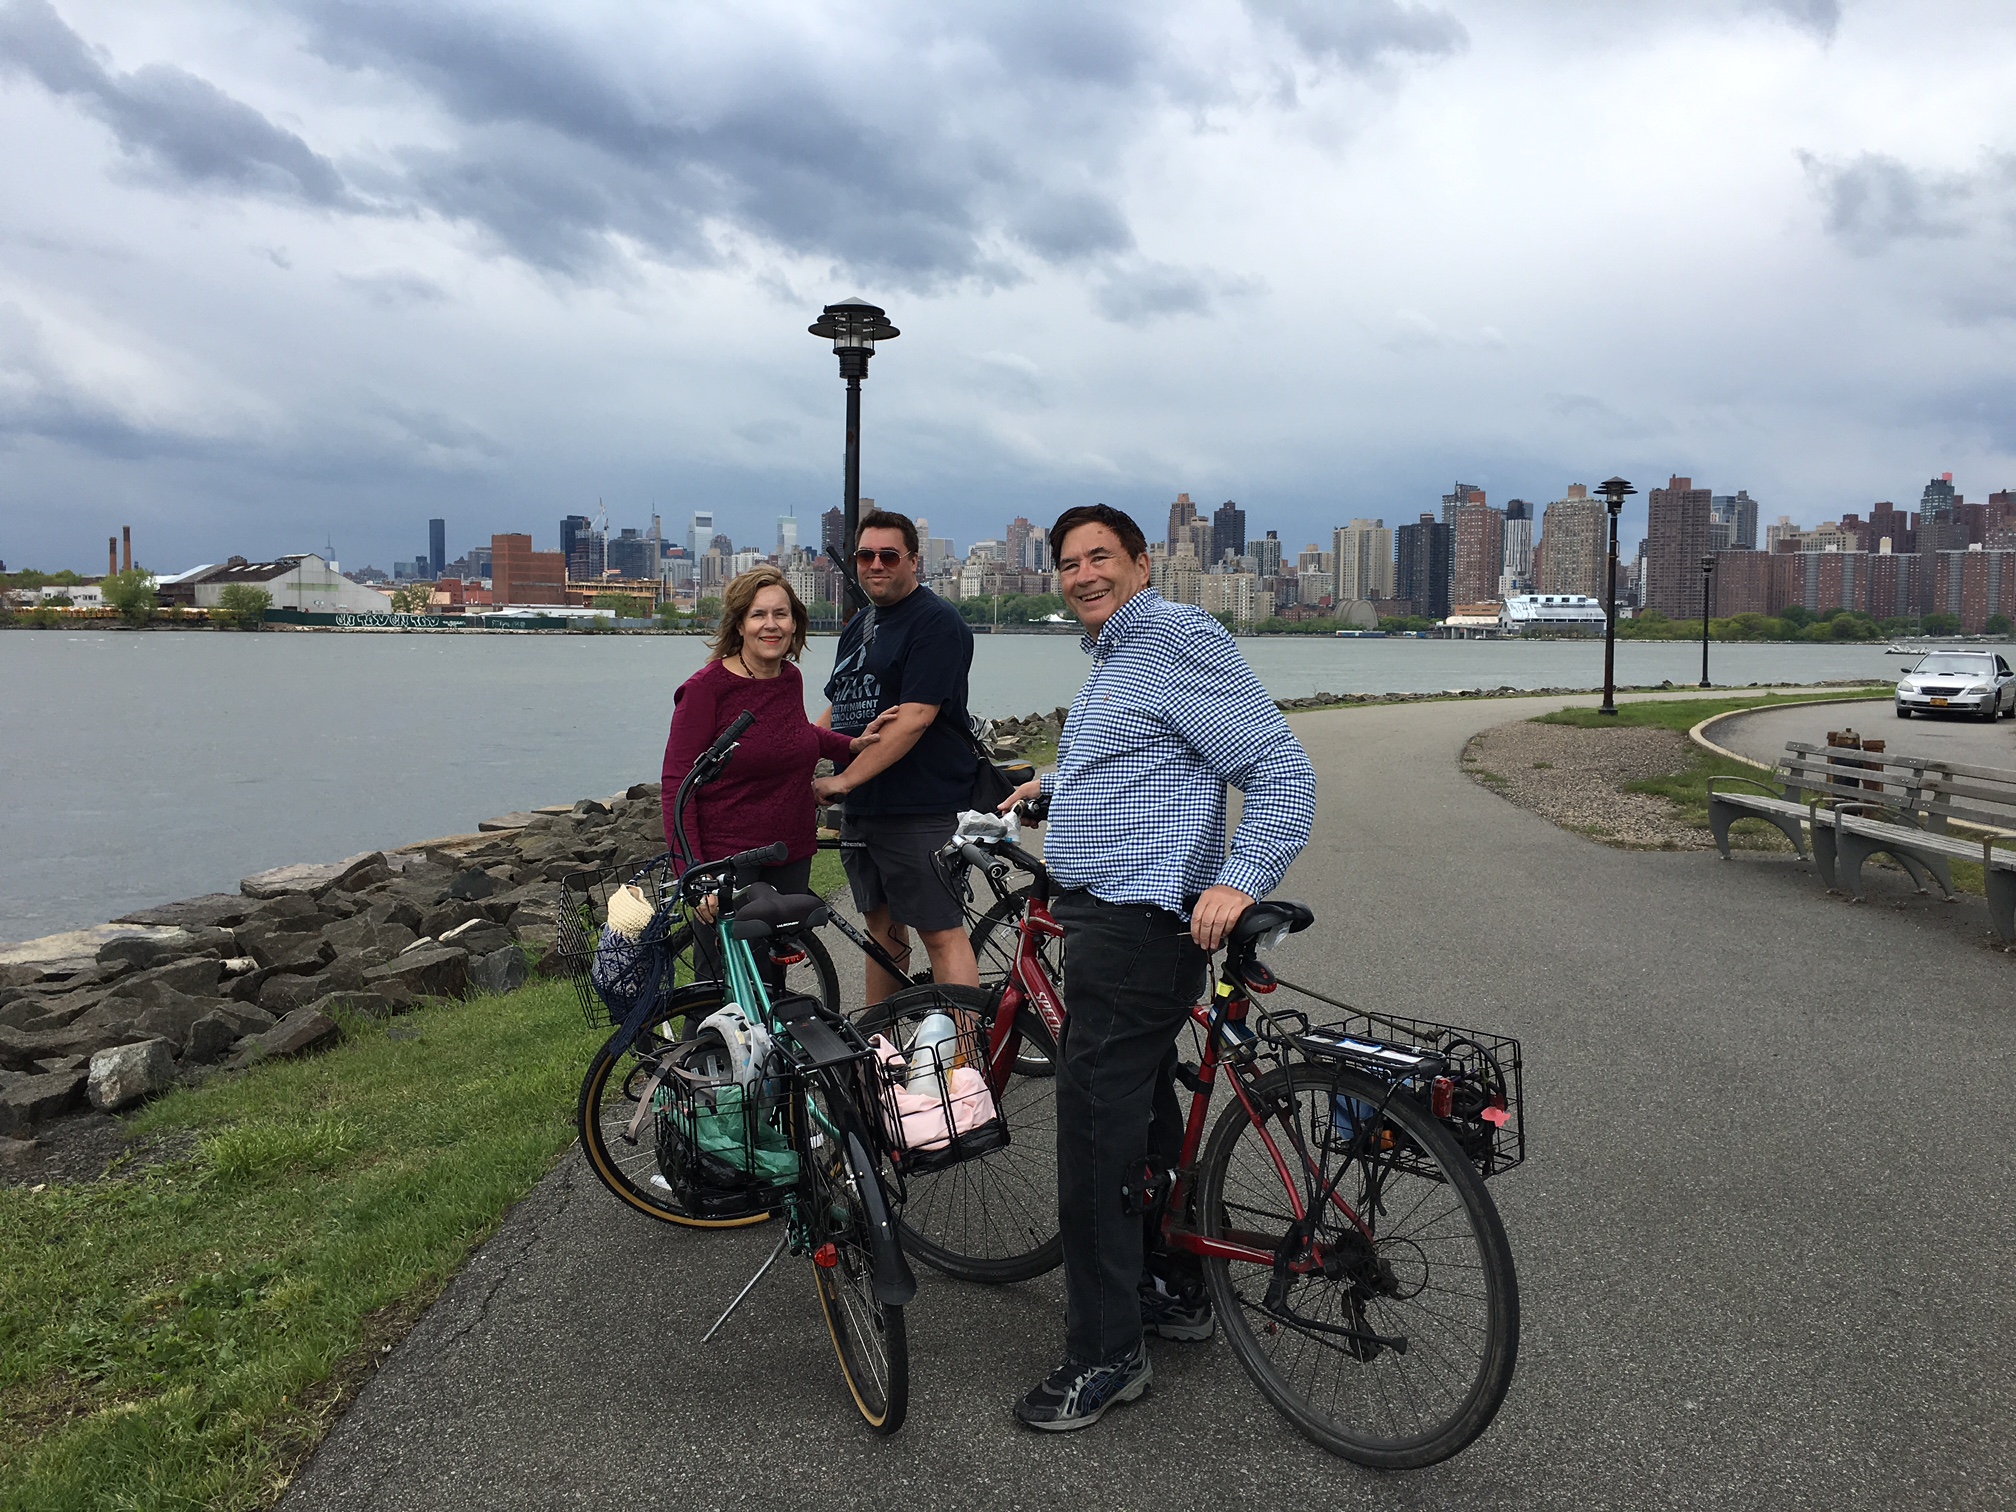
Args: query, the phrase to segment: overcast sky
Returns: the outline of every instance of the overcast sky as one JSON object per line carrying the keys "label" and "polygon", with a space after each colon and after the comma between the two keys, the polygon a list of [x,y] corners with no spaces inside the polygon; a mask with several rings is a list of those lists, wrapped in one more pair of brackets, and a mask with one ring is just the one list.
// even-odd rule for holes
{"label": "overcast sky", "polygon": [[738,543],[769,544],[779,512],[811,519],[840,499],[842,389],[831,353],[803,329],[825,301],[858,294],[885,306],[904,335],[876,356],[864,403],[864,491],[965,543],[1095,498],[1132,510],[1158,535],[1173,495],[1237,501],[1294,547],[1356,516],[1411,521],[1457,479],[1539,502],[1620,471],[1646,490],[1676,472],[1807,523],[1917,493],[1939,471],[1973,499],[2016,484],[2016,15],[2006,2],[1216,0],[686,5],[219,0],[0,0],[0,559],[95,570],[104,537],[128,523],[154,568],[333,546],[348,568],[424,553],[428,516],[446,517],[450,555],[508,529],[554,547],[560,515],[606,508],[613,528],[709,507]]}

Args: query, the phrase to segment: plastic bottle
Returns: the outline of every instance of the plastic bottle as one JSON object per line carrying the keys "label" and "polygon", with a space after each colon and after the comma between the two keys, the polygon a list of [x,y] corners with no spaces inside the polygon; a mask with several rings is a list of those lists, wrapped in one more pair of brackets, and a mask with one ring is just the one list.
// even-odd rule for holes
{"label": "plastic bottle", "polygon": [[919,1023],[911,1041],[908,1058],[909,1072],[907,1086],[912,1092],[944,1089],[946,1076],[954,1062],[958,1046],[958,1029],[954,1020],[943,1011],[934,1011]]}

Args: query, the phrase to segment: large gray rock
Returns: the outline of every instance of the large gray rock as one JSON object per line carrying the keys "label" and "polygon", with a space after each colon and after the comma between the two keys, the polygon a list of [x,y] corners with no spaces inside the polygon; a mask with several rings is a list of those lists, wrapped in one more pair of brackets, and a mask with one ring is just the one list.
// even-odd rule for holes
{"label": "large gray rock", "polygon": [[187,929],[233,927],[250,915],[251,902],[241,894],[216,893],[142,909],[120,917],[113,923],[179,927]]}
{"label": "large gray rock", "polygon": [[180,994],[174,994],[151,1003],[132,1023],[132,1030],[138,1036],[156,1037],[169,1041],[176,1050],[182,1050],[195,1023],[218,1008],[218,1003],[211,999],[200,999]]}
{"label": "large gray rock", "polygon": [[192,1026],[182,1048],[182,1061],[190,1065],[210,1065],[222,1059],[241,1036],[221,1012],[214,1011],[197,1020]]}
{"label": "large gray rock", "polygon": [[341,883],[343,879],[374,866],[385,867],[385,858],[382,853],[374,852],[348,858],[340,862],[320,864],[298,863],[271,869],[241,880],[240,889],[245,896],[256,899],[268,899],[297,894],[317,894]]}
{"label": "large gray rock", "polygon": [[489,897],[498,890],[496,879],[480,868],[472,867],[458,874],[449,885],[448,894],[450,899],[475,902]]}
{"label": "large gray rock", "polygon": [[236,932],[237,944],[263,969],[269,972],[314,973],[333,958],[335,952],[318,934],[271,926],[245,925]]}
{"label": "large gray rock", "polygon": [[463,900],[450,900],[423,914],[417,929],[418,934],[439,938],[458,926],[479,919],[487,919],[487,915],[479,903]]}
{"label": "large gray rock", "polygon": [[142,1037],[132,1029],[130,1019],[114,1024],[85,1022],[92,1016],[86,1013],[78,1022],[66,1027],[47,1030],[0,1029],[0,1067],[18,1071],[31,1070],[39,1060],[70,1055],[89,1054]]}
{"label": "large gray rock", "polygon": [[163,995],[208,996],[217,993],[223,973],[223,962],[214,956],[204,956],[174,962],[136,972],[113,985],[106,994],[107,1000],[131,1000],[144,1005],[163,1000]]}
{"label": "large gray rock", "polygon": [[500,994],[513,991],[524,984],[528,974],[524,953],[512,943],[473,960],[467,971],[467,987],[473,992]]}
{"label": "large gray rock", "polygon": [[95,959],[100,965],[122,960],[135,968],[144,969],[179,957],[196,947],[196,936],[190,931],[174,928],[143,936],[126,937],[108,941],[97,950]]}
{"label": "large gray rock", "polygon": [[92,1105],[102,1111],[114,1111],[172,1087],[175,1069],[173,1051],[165,1039],[150,1039],[99,1051],[90,1061],[87,1091]]}
{"label": "large gray rock", "polygon": [[397,1001],[423,997],[459,997],[466,988],[469,959],[467,952],[429,940],[418,945],[385,964],[364,972],[365,989],[381,992]]}
{"label": "large gray rock", "polygon": [[515,944],[515,938],[510,930],[485,917],[468,921],[438,936],[442,944],[449,944],[478,957]]}
{"label": "large gray rock", "polygon": [[330,993],[332,984],[322,975],[283,974],[272,975],[263,985],[258,998],[259,1007],[280,1018]]}
{"label": "large gray rock", "polygon": [[381,898],[372,904],[363,917],[380,926],[393,925],[416,933],[421,914],[420,908],[410,899],[400,896]]}
{"label": "large gray rock", "polygon": [[278,897],[259,904],[245,923],[272,925],[291,920],[304,921],[299,928],[318,928],[330,921],[331,916],[322,901],[308,895],[295,894]]}
{"label": "large gray rock", "polygon": [[536,820],[537,816],[529,812],[514,812],[478,822],[478,830],[485,833],[521,831]]}
{"label": "large gray rock", "polygon": [[386,856],[381,852],[372,852],[353,859],[335,879],[335,890],[348,893],[360,892],[379,885],[389,880],[391,873]]}
{"label": "large gray rock", "polygon": [[259,1060],[299,1055],[331,1043],[340,1038],[340,1026],[332,1019],[313,1008],[304,1006],[289,1013],[271,1029],[250,1039],[233,1054],[227,1065],[237,1067]]}
{"label": "large gray rock", "polygon": [[82,1100],[87,1074],[81,1070],[23,1077],[0,1088],[0,1135],[23,1136],[37,1125],[73,1108]]}
{"label": "large gray rock", "polygon": [[363,914],[331,924],[322,931],[322,937],[336,954],[339,961],[344,957],[384,951],[379,960],[389,959],[417,939],[419,935],[414,929],[395,922],[374,920],[374,909]]}

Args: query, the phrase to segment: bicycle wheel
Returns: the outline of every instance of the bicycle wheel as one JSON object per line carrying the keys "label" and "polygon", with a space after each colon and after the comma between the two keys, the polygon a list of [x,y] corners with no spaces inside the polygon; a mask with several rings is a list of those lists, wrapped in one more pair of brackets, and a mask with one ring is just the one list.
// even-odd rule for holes
{"label": "bicycle wheel", "polygon": [[878,1434],[895,1433],[907,1415],[907,1340],[903,1306],[880,1302],[874,1294],[874,1251],[869,1234],[887,1204],[880,1180],[859,1134],[857,1114],[826,1085],[816,1082],[805,1091],[806,1124],[801,1141],[800,1215],[813,1252],[815,1284],[843,1375],[862,1419]]}
{"label": "bicycle wheel", "polygon": [[[969,934],[983,990],[1004,984],[1015,961],[1020,942],[1018,926],[1033,890],[1026,887],[999,899],[974,921]],[[1036,948],[1051,983],[1061,992],[1063,980],[1063,942],[1060,938],[1040,937]],[[1054,1059],[1033,1051],[1017,1059],[1017,1073],[1029,1076],[1054,1075]]]}
{"label": "bicycle wheel", "polygon": [[[1519,1314],[1513,1262],[1500,1220],[1482,1182],[1449,1133],[1412,1099],[1401,1093],[1387,1103],[1382,1133],[1362,1139],[1378,1153],[1352,1159],[1312,1238],[1317,1266],[1289,1277],[1275,1308],[1266,1300],[1277,1279],[1272,1266],[1206,1258],[1205,1277],[1228,1340],[1255,1385],[1301,1432],[1329,1452],[1381,1469],[1415,1469],[1452,1457],[1486,1429],[1507,1393],[1517,1354]],[[1268,1073],[1252,1089],[1269,1133],[1308,1201],[1316,1178],[1296,1153],[1291,1126],[1301,1135],[1310,1161],[1333,1175],[1351,1140],[1352,1111],[1366,1119],[1386,1098],[1383,1083],[1342,1068],[1302,1064]],[[1273,1250],[1285,1236],[1293,1217],[1283,1178],[1243,1106],[1235,1101],[1218,1119],[1203,1157],[1196,1200],[1202,1233]],[[1338,1209],[1340,1201],[1358,1215],[1362,1229]]]}
{"label": "bicycle wheel", "polygon": [[[1008,1145],[943,1170],[905,1176],[906,1199],[898,1219],[906,1252],[959,1279],[995,1284],[1026,1280],[1055,1268],[1063,1258],[1057,1206],[1055,1079],[1056,1046],[1042,1018],[1026,1005],[1017,1014],[1015,1031],[1021,1038],[1005,1085],[992,1088],[1011,1136]],[[898,1038],[892,1026],[918,1020],[935,1009],[984,1021],[993,1009],[994,995],[974,988],[928,984],[903,990],[865,1012],[857,1024],[864,1037],[882,1033]],[[1031,1060],[1040,1066],[1038,1074],[1024,1074],[1022,1066]]]}

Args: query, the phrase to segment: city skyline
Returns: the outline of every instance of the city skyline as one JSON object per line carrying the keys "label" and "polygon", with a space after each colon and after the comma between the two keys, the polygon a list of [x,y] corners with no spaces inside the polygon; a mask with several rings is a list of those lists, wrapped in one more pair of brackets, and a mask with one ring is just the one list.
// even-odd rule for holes
{"label": "city skyline", "polygon": [[1951,470],[1979,495],[2016,480],[2003,158],[2016,138],[2016,14],[1965,4],[1752,0],[1602,9],[1533,3],[1304,7],[1273,0],[1183,0],[1168,9],[981,7],[942,15],[876,3],[848,18],[779,2],[718,29],[697,13],[518,3],[507,25],[462,12],[9,0],[0,4],[0,122],[38,150],[0,162],[11,235],[0,240],[0,446],[8,456],[0,554],[15,563],[88,562],[97,531],[128,521],[162,563],[336,546],[346,563],[418,557],[410,519],[447,518],[458,555],[479,529],[537,531],[602,499],[614,520],[713,507],[753,541],[838,499],[841,390],[805,323],[832,298],[871,297],[904,329],[865,388],[864,488],[963,539],[1099,498],[1149,520],[1174,492],[1239,501],[1304,542],[1354,518],[1406,519],[1458,476],[1501,500],[1558,498],[1562,480],[1740,478],[1769,511],[1814,519],[1909,495],[1923,475]]}

